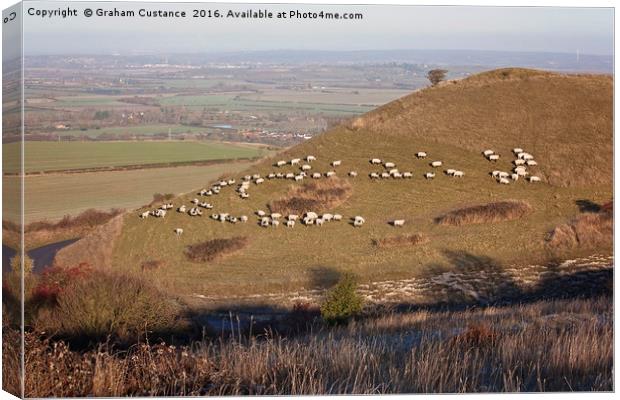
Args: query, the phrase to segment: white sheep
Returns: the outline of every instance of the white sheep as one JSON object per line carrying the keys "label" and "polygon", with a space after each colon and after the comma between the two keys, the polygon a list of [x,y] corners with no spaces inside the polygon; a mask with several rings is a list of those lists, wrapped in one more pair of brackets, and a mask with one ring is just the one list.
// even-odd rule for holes
{"label": "white sheep", "polygon": [[528,166],[536,166],[538,165],[536,161],[534,160],[527,160],[526,162]]}
{"label": "white sheep", "polygon": [[245,199],[247,199],[251,196],[247,193],[244,192],[240,194],[240,198]]}
{"label": "white sheep", "polygon": [[280,223],[279,221],[274,219],[274,220],[271,221],[271,225],[274,227],[278,227]]}
{"label": "white sheep", "polygon": [[257,210],[256,213],[256,215],[260,217],[264,217],[266,214],[266,212],[262,210]]}
{"label": "white sheep", "polygon": [[306,212],[304,216],[305,218],[316,219],[318,218],[318,214],[314,213],[316,212],[308,211],[310,212]]}
{"label": "white sheep", "polygon": [[332,168],[333,167],[337,167],[341,165],[342,161],[340,160],[336,160],[331,163]]}
{"label": "white sheep", "polygon": [[464,176],[464,172],[459,170],[458,170],[454,172],[453,176],[459,178],[465,177]]}
{"label": "white sheep", "polygon": [[267,178],[269,179],[273,179],[276,178],[276,174],[275,173],[272,173],[268,174]]}
{"label": "white sheep", "polygon": [[270,216],[273,219],[278,219],[282,217],[282,214],[281,213],[273,212],[275,213],[271,213]]}
{"label": "white sheep", "polygon": [[245,215],[241,215],[239,218],[240,222],[245,223],[248,221],[248,217]]}
{"label": "white sheep", "polygon": [[385,168],[388,169],[395,168],[396,166],[396,164],[392,162],[385,162],[384,165]]}
{"label": "white sheep", "polygon": [[149,211],[146,211],[142,213],[138,216],[143,219],[148,218],[148,217],[150,213]]}
{"label": "white sheep", "polygon": [[303,224],[307,226],[309,225],[313,225],[315,220],[316,219],[305,217],[302,220]]}
{"label": "white sheep", "polygon": [[495,161],[499,160],[500,156],[497,154],[492,154],[488,156],[488,160],[491,161]]}
{"label": "white sheep", "polygon": [[381,172],[381,178],[389,178],[390,176],[391,175],[387,172],[383,172],[382,174]]}
{"label": "white sheep", "polygon": [[434,168],[441,167],[443,165],[442,161],[434,161],[430,163],[430,166]]}
{"label": "white sheep", "polygon": [[286,221],[286,226],[292,228],[295,226],[295,220],[290,220]]}
{"label": "white sheep", "polygon": [[[219,218],[219,214],[212,214],[210,217],[211,219],[218,220]],[[192,215],[196,215],[191,213],[194,211],[196,210],[193,207],[190,211],[191,216]]]}
{"label": "white sheep", "polygon": [[301,170],[304,171],[308,171],[312,169],[312,168],[309,164],[305,164],[301,166]]}
{"label": "white sheep", "polygon": [[427,157],[427,153],[425,152],[418,152],[416,155],[417,158],[422,159],[426,158]]}
{"label": "white sheep", "polygon": [[315,223],[317,226],[321,226],[323,225],[325,221],[321,218],[317,218],[315,221]]}
{"label": "white sheep", "polygon": [[311,155],[309,155],[306,157],[306,161],[309,162],[316,161],[316,157]]}
{"label": "white sheep", "polygon": [[183,205],[179,207],[177,211],[181,213],[185,213],[186,211],[186,207],[187,206]]}
{"label": "white sheep", "polygon": [[334,214],[326,213],[322,215],[321,218],[323,221],[328,222],[332,220],[334,216],[332,215]]}
{"label": "white sheep", "polygon": [[381,176],[378,173],[374,172],[373,172],[369,174],[369,177],[372,179],[377,179]]}
{"label": "white sheep", "polygon": [[183,234],[183,229],[181,228],[176,228],[174,231],[174,232],[177,236]]}
{"label": "white sheep", "polygon": [[512,175],[511,173],[511,178],[513,181],[517,181],[519,179],[519,175],[517,173],[513,173]]}
{"label": "white sheep", "polygon": [[508,178],[510,174],[507,172],[500,171],[498,175],[498,178],[502,179],[503,178]]}
{"label": "white sheep", "polygon": [[358,176],[358,173],[355,171],[350,171],[348,174],[349,176],[354,178]]}
{"label": "white sheep", "polygon": [[398,173],[399,173],[399,170],[395,168],[391,169],[387,172],[391,175]]}
{"label": "white sheep", "polygon": [[365,223],[365,219],[363,217],[359,216],[355,216],[354,218],[353,225],[355,227],[360,227]]}
{"label": "white sheep", "polygon": [[447,169],[444,171],[446,175],[452,176],[457,171],[454,169]]}
{"label": "white sheep", "polygon": [[483,150],[483,154],[485,157],[489,157],[489,156],[494,154],[494,151],[489,149],[488,149],[484,151]]}
{"label": "white sheep", "polygon": [[261,177],[260,174],[253,174],[252,176],[252,180],[253,179],[255,180],[260,178]]}
{"label": "white sheep", "polygon": [[492,170],[492,175],[494,178],[498,178],[499,176],[502,172],[503,171],[495,170],[493,172]]}
{"label": "white sheep", "polygon": [[304,177],[303,175],[296,175],[294,178],[295,181],[298,182],[302,181]]}
{"label": "white sheep", "polygon": [[275,164],[277,167],[281,167],[287,164],[287,162],[282,160],[280,161],[279,161]]}
{"label": "white sheep", "polygon": [[334,214],[333,219],[335,221],[341,221],[343,218],[344,217],[340,214]]}
{"label": "white sheep", "polygon": [[322,175],[321,174],[321,173],[316,172],[312,174],[312,178],[315,179],[320,179]]}
{"label": "white sheep", "polygon": [[407,172],[403,172],[402,175],[403,178],[413,178],[413,173],[408,171]]}
{"label": "white sheep", "polygon": [[508,184],[511,182],[507,179],[505,178],[501,178],[497,181],[501,184]]}
{"label": "white sheep", "polygon": [[298,165],[300,163],[301,159],[297,158],[296,159],[292,159],[290,162],[291,165]]}
{"label": "white sheep", "polygon": [[433,179],[435,177],[435,173],[428,172],[426,173],[425,173],[424,177],[427,179]]}
{"label": "white sheep", "polygon": [[329,171],[325,173],[325,176],[328,177],[332,177],[336,175],[336,172],[334,171]]}
{"label": "white sheep", "polygon": [[286,179],[293,179],[295,178],[295,174],[293,173],[287,173],[285,176]]}
{"label": "white sheep", "polygon": [[259,178],[254,181],[256,185],[257,184],[258,186],[258,184],[262,184],[264,181],[264,179],[263,178]]}
{"label": "white sheep", "polygon": [[517,166],[521,166],[526,164],[526,161],[521,159],[517,159],[512,162]]}
{"label": "white sheep", "polygon": [[270,224],[270,219],[267,217],[263,217],[262,219],[261,217],[260,225],[263,227],[268,227]]}
{"label": "white sheep", "polygon": [[513,148],[513,150],[512,150],[515,155],[519,153],[523,153],[524,152],[522,148]]}
{"label": "white sheep", "polygon": [[250,181],[252,177],[250,176],[252,175],[245,175],[243,178],[244,181]]}
{"label": "white sheep", "polygon": [[289,214],[287,218],[289,221],[293,221],[298,220],[299,216],[295,214]]}
{"label": "white sheep", "polygon": [[537,176],[530,176],[529,178],[529,182],[533,183],[536,182],[541,182],[541,178]]}
{"label": "white sheep", "polygon": [[392,221],[392,225],[395,227],[403,227],[405,223],[405,220],[403,219],[399,219],[401,220],[396,220]]}
{"label": "white sheep", "polygon": [[382,163],[382,160],[378,158],[374,158],[370,160],[370,163],[374,165],[378,165]]}
{"label": "white sheep", "polygon": [[277,173],[276,176],[276,178],[281,179],[285,177],[284,173]]}

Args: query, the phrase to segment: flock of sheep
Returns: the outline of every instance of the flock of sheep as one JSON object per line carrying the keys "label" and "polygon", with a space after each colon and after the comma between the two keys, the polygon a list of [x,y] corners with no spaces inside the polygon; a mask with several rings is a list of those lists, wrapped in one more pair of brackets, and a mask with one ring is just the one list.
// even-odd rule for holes
{"label": "flock of sheep", "polygon": [[[284,218],[280,213],[275,212],[268,214],[261,209],[254,212],[258,218],[258,225],[262,227],[278,227],[282,223],[285,227],[293,228],[298,220],[305,226],[322,226],[326,223],[334,221],[342,221],[344,217],[340,214],[324,213],[320,215],[312,211],[308,211],[301,216],[294,214],[290,214]],[[299,182],[309,177],[313,179],[330,178],[336,176],[336,168],[342,165],[342,160],[335,160],[330,163],[331,169],[323,173],[319,172],[309,172],[313,169],[311,163],[317,160],[315,156],[309,155],[303,159],[297,157],[289,161],[279,160],[273,166],[280,168],[288,165],[299,167],[299,172],[272,172],[267,175],[266,179],[288,179]],[[527,167],[536,166],[537,162],[531,154],[525,152],[520,148],[514,148],[513,152],[516,158],[513,162],[514,166],[512,173],[496,170],[491,172],[491,176],[501,184],[508,184],[512,181],[517,181],[520,177],[524,177],[530,182],[541,182],[540,177],[528,174]],[[368,161],[373,165],[382,166],[384,170],[369,173],[370,180],[387,179],[413,179],[413,172],[409,171],[402,172],[397,169],[395,163],[377,158],[373,158]],[[243,176],[236,189],[240,198],[245,199],[250,197],[249,191],[252,183],[259,185],[264,183],[265,179],[259,174]],[[202,217],[202,209],[213,209],[213,204],[194,198],[192,202],[193,206],[189,207],[182,205],[176,211],[194,217]],[[235,185],[236,179],[228,179],[217,182],[208,189],[202,189],[197,195],[206,197],[218,195],[223,188]],[[247,215],[234,216],[228,213],[213,213],[211,219],[224,223],[246,223],[249,219]],[[174,208],[173,204],[167,203],[154,210],[142,212],[139,216],[144,219],[150,216],[158,218],[164,218],[168,210]],[[450,168],[443,171],[445,175],[456,178],[462,178],[465,174],[460,170]],[[491,150],[486,150],[481,153],[490,161],[499,161],[500,155]],[[358,215],[351,218],[351,226],[360,227],[365,223],[365,219]],[[393,227],[402,227],[405,223],[404,219],[389,221]],[[438,160],[428,163],[431,168],[438,168],[443,166],[443,162]],[[422,175],[427,179],[432,179],[436,177],[436,172],[427,172]],[[418,152],[415,156],[419,159],[426,159],[427,152]],[[351,170],[347,175],[352,178],[358,177],[357,171]],[[183,228],[177,228],[173,231],[178,235],[183,234]]]}

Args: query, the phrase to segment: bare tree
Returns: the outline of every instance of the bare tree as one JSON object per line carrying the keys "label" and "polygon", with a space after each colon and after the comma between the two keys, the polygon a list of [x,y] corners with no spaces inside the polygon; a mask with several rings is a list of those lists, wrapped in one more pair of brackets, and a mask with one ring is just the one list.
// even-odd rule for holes
{"label": "bare tree", "polygon": [[445,77],[448,71],[443,69],[432,69],[434,70],[430,70],[427,74],[427,77],[433,86],[437,85],[440,82],[445,79]]}

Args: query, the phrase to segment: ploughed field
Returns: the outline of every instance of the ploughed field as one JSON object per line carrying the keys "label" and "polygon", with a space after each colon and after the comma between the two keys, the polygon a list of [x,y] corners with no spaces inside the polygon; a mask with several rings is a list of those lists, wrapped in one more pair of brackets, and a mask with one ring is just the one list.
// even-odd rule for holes
{"label": "ploughed field", "polygon": [[[171,200],[174,207],[162,218],[138,218],[147,208],[126,215],[122,232],[114,243],[112,267],[145,274],[176,294],[211,296],[252,295],[326,287],[343,271],[355,272],[364,282],[421,277],[479,265],[499,269],[588,253],[611,254],[611,247],[603,244],[591,248],[571,247],[558,256],[544,241],[550,231],[578,215],[580,203],[608,203],[613,194],[610,177],[611,110],[610,81],[605,77],[575,77],[521,70],[502,70],[420,91],[375,111],[230,177],[237,182],[213,196],[198,196],[198,190],[209,187],[208,179],[194,192]],[[317,158],[308,174],[319,172],[324,175],[315,182],[330,182],[343,189],[338,198],[327,201],[317,194],[316,213],[343,214],[343,221],[307,226],[298,223],[293,227],[260,227],[256,210],[269,211],[275,200],[285,200],[315,180],[266,179],[260,186],[252,182],[248,190],[250,197],[243,200],[235,190],[243,175],[300,172],[299,166],[274,167],[274,162],[311,155]],[[506,218],[457,226],[436,223],[435,219],[455,209],[509,200],[526,202],[525,212],[514,219]],[[541,182],[531,183],[522,178],[504,185],[490,176],[493,170],[512,171],[515,146],[533,154],[539,165],[528,167],[528,172],[541,178]],[[233,249],[202,262],[188,256],[188,247],[217,239],[234,239]],[[455,120],[436,119],[452,105],[474,97],[482,91],[496,100],[497,113],[483,114],[486,103],[469,102],[469,113],[455,112]],[[412,171],[413,179],[369,179],[369,173],[387,171],[383,166],[370,164],[372,157],[395,163],[400,172]],[[193,198],[214,205],[197,217],[175,211],[178,206],[192,207]],[[213,212],[250,217],[247,223],[218,222],[209,217]],[[559,114],[550,115],[541,105],[556,95],[564,107]],[[488,161],[481,153],[489,147],[501,156],[497,162]],[[542,142],[534,131],[538,125],[555,143]],[[355,216],[362,216],[366,222],[357,229],[348,222]],[[447,168],[465,172],[460,179],[445,174]],[[593,152],[590,162],[575,157],[584,151]],[[591,179],[578,174],[580,164],[588,163],[584,169]],[[395,227],[388,222],[405,219],[404,227]],[[442,168],[431,168],[430,162],[442,160]],[[140,271],[147,261],[158,268]],[[427,159],[415,158],[419,150],[428,153]],[[435,179],[424,179],[426,172],[436,172]],[[341,159],[342,165],[333,169],[329,163]],[[334,170],[337,176],[326,179],[325,172]],[[348,177],[348,171],[357,171],[358,177]],[[402,120],[402,131],[393,123]],[[424,240],[409,240],[419,234]],[[184,230],[181,235],[174,234],[177,228]],[[501,120],[495,127],[489,120]],[[583,136],[591,141],[583,145]]]}

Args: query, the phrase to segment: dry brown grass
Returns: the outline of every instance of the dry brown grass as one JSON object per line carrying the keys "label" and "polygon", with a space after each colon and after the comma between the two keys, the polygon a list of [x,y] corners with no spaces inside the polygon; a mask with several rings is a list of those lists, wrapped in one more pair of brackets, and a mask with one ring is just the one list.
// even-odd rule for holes
{"label": "dry brown grass", "polygon": [[444,225],[452,225],[457,226],[469,224],[475,224],[507,221],[520,218],[532,211],[532,207],[527,202],[521,201],[511,200],[509,201],[502,201],[468,207],[454,210],[436,218],[434,222]]}
{"label": "dry brown grass", "polygon": [[604,246],[610,246],[613,241],[613,215],[611,212],[604,211],[597,213],[585,213],[578,216],[568,223],[560,225],[553,229],[546,237],[547,245],[551,250],[563,250],[575,248],[580,248],[589,249]]}
{"label": "dry brown grass", "polygon": [[[392,136],[406,135],[413,144],[418,139],[432,138],[439,143],[447,143],[477,152],[487,148],[495,149],[516,146],[530,149],[541,163],[537,172],[545,181],[558,186],[589,186],[599,184],[610,185],[612,181],[613,159],[613,77],[608,75],[569,75],[517,68],[506,68],[478,74],[456,82],[447,82],[412,94],[378,108],[352,121],[350,128],[362,134],[369,133],[369,142],[376,140],[389,141]],[[588,154],[589,157],[574,157],[578,154]]]}
{"label": "dry brown grass", "polygon": [[414,246],[425,243],[429,240],[427,237],[421,234],[415,233],[416,234],[401,235],[391,236],[379,239],[373,239],[372,241],[373,245],[379,248],[406,247],[410,246]]}
{"label": "dry brown grass", "polygon": [[329,211],[343,202],[350,197],[352,190],[350,183],[342,179],[333,177],[317,182],[312,182],[306,183],[301,186],[294,187],[283,197],[270,203],[269,207],[272,212],[278,212],[284,214],[302,214],[309,211],[313,211],[319,213]]}
{"label": "dry brown grass", "polygon": [[166,264],[164,261],[160,260],[145,260],[141,265],[141,270],[144,272],[153,271],[161,268],[165,266]]}
{"label": "dry brown grass", "polygon": [[[613,389],[613,308],[611,296],[596,299],[544,301],[531,304],[453,312],[422,311],[390,314],[352,323],[343,328],[328,328],[301,336],[285,337],[269,334],[264,338],[243,337],[194,343],[191,347],[139,344],[121,354],[104,345],[93,351],[75,352],[62,343],[43,340],[31,333],[26,334],[26,397],[106,396],[263,395],[433,393],[547,391],[609,391]],[[14,368],[15,357],[8,356],[9,368]]]}
{"label": "dry brown grass", "polygon": [[186,249],[185,254],[188,259],[193,262],[205,262],[212,261],[240,250],[244,248],[250,240],[246,237],[236,236],[238,237],[226,238],[219,238],[187,246]]}

